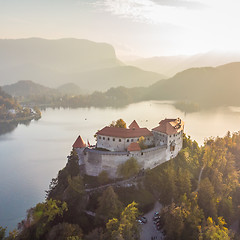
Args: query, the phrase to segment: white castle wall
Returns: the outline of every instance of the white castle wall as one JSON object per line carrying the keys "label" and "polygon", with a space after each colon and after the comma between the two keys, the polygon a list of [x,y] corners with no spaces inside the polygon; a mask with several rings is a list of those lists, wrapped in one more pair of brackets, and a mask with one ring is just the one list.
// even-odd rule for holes
{"label": "white castle wall", "polygon": [[[138,138],[119,138],[115,137],[98,135],[97,142],[97,147],[99,148],[103,148],[107,149],[111,151],[126,151],[127,147],[133,142],[136,142],[140,139]],[[145,144],[149,146],[154,144],[154,137],[152,136],[148,136],[146,137],[145,138]]]}
{"label": "white castle wall", "polygon": [[[153,132],[156,145],[156,147],[146,149],[141,151],[133,152],[127,152],[126,150],[127,146],[132,142],[125,141],[128,139],[122,139],[122,141],[120,142],[116,140],[120,138],[115,138],[115,143],[112,142],[112,137],[108,137],[111,139],[99,139],[104,141],[98,141],[98,147],[107,148],[111,146],[120,150],[116,151],[101,151],[94,149],[85,148],[80,149],[76,149],[79,157],[79,164],[84,170],[87,175],[98,176],[103,170],[107,171],[110,177],[113,178],[117,177],[117,170],[118,166],[128,160],[129,158],[134,157],[139,163],[143,169],[151,169],[177,156],[178,152],[182,149],[183,139],[183,130],[180,133],[172,135],[160,134]],[[153,137],[150,137],[149,142],[153,142]],[[137,142],[137,137],[133,140]],[[174,145],[174,150],[170,147]],[[99,143],[101,144],[99,147]]]}
{"label": "white castle wall", "polygon": [[129,158],[134,157],[139,163],[143,169],[153,168],[162,163],[166,161],[166,146],[160,146],[162,147],[157,147],[144,150],[140,152],[117,152],[119,153],[113,152],[99,151],[91,149],[85,149],[84,154],[83,160],[85,164],[85,173],[88,175],[97,176],[104,170],[108,172],[109,176],[113,178],[117,176],[117,170],[118,166],[128,160]]}
{"label": "white castle wall", "polygon": [[167,134],[161,133],[156,131],[152,131],[152,132],[154,136],[154,141],[156,146],[166,145],[167,143],[167,138],[168,138]]}
{"label": "white castle wall", "polygon": [[[166,150],[166,159],[169,160],[172,158],[176,157],[178,153],[182,148],[183,140],[183,131],[182,131],[177,134],[171,135],[169,135],[167,140],[168,144],[168,146]],[[170,147],[172,143],[175,146],[174,151],[170,151]]]}

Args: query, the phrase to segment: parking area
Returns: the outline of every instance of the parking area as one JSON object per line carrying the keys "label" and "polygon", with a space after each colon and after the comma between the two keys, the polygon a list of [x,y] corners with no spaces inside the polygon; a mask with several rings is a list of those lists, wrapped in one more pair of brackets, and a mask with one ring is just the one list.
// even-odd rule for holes
{"label": "parking area", "polygon": [[141,225],[142,229],[140,237],[140,240],[160,240],[164,239],[164,237],[161,231],[157,230],[157,225],[155,224],[153,219],[155,215],[155,219],[156,219],[157,215],[153,213],[158,212],[161,210],[162,206],[159,202],[156,202],[154,207],[153,210],[152,210],[143,216],[147,219],[147,221],[146,223]]}

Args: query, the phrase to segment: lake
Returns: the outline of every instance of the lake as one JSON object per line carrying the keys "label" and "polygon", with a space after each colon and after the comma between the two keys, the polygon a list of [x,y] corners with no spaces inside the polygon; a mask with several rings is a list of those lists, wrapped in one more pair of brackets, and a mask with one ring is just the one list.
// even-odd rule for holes
{"label": "lake", "polygon": [[44,201],[45,197],[45,193],[52,178],[57,176],[58,171],[64,167],[67,160],[67,155],[71,152],[71,147],[79,133],[85,141],[89,140],[91,144],[94,144],[94,135],[96,131],[111,123],[112,120],[116,120],[122,118],[126,121],[128,126],[135,119],[141,127],[147,127],[150,129],[157,126],[159,121],[165,118],[182,118],[185,123],[185,132],[200,144],[203,144],[204,138],[214,136],[224,136],[228,131],[235,132],[240,130],[240,108],[228,107],[186,114],[178,110],[168,102],[151,101],[132,104],[122,109],[107,108],[103,109],[93,108],[63,109],[48,109],[42,112],[42,118],[38,121],[32,121],[30,125],[19,125],[16,129],[9,133],[0,136],[0,226],[7,226],[9,230],[13,229],[26,215],[26,210],[34,206],[36,203]]}

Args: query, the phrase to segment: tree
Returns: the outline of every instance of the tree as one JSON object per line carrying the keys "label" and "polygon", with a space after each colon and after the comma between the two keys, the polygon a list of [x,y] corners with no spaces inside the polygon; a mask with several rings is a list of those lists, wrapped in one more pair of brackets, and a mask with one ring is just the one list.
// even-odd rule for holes
{"label": "tree", "polygon": [[229,235],[231,235],[230,234],[227,228],[224,226],[226,223],[222,217],[219,217],[218,220],[218,225],[215,223],[211,217],[208,217],[207,221],[206,226],[204,226],[199,237],[199,240],[229,240],[231,239]]}
{"label": "tree", "polygon": [[109,176],[107,172],[108,171],[103,170],[103,172],[102,170],[98,176],[98,181],[101,185],[107,183],[109,180]]}
{"label": "tree", "polygon": [[47,236],[47,240],[71,240],[81,240],[83,235],[82,232],[81,228],[76,224],[71,224],[67,223],[63,222],[65,223],[60,223],[52,227]]}
{"label": "tree", "polygon": [[177,239],[175,240],[181,239],[181,236],[184,230],[185,225],[185,221],[189,214],[190,214],[188,210],[182,207],[174,205],[176,204],[174,203],[171,204],[171,205],[164,208],[161,215],[163,215],[164,223],[164,229],[166,233],[167,237],[167,239],[173,240]]}
{"label": "tree", "polygon": [[59,216],[63,216],[63,213],[68,210],[67,205],[65,202],[58,201],[56,200],[50,199],[43,203],[38,203],[35,207],[28,210],[27,219],[22,222],[21,226],[22,230],[21,234],[23,235],[27,235],[31,234],[31,236],[25,239],[39,239],[49,230],[50,224],[51,223],[53,222],[55,218]]}
{"label": "tree", "polygon": [[123,211],[121,214],[120,219],[114,218],[110,219],[106,225],[106,227],[107,231],[105,235],[105,239],[112,240],[128,240],[139,239],[140,235],[140,228],[138,222],[136,221],[138,216],[139,216],[139,212],[137,207],[137,203],[133,202],[127,206]]}
{"label": "tree", "polygon": [[96,212],[97,213],[97,217],[98,219],[102,219],[106,222],[105,223],[110,219],[115,217],[119,217],[122,208],[122,204],[119,200],[117,194],[116,194],[111,186],[109,186],[103,193],[101,197],[99,197],[98,201],[98,205],[99,205]]}
{"label": "tree", "polygon": [[108,126],[112,127],[125,128],[128,128],[126,127],[126,123],[123,119],[119,119],[116,121],[112,121],[112,123]]}
{"label": "tree", "polygon": [[70,156],[68,160],[68,162],[66,166],[67,169],[69,174],[72,176],[77,176],[79,173],[79,166],[78,162],[79,160],[78,155],[75,149],[72,149]]}
{"label": "tree", "polygon": [[217,217],[217,208],[216,204],[217,204],[213,186],[212,185],[209,179],[210,178],[206,178],[202,180],[200,184],[199,195],[198,203],[200,207],[201,208],[203,209],[205,216],[206,217],[210,216],[214,218],[215,220]]}
{"label": "tree", "polygon": [[69,176],[68,177],[68,182],[70,188],[71,186],[71,189],[80,194],[83,194],[84,193],[84,189],[82,177],[78,175],[78,176],[73,177]]}
{"label": "tree", "polygon": [[198,238],[199,234],[199,226],[201,224],[203,217],[203,213],[197,204],[197,194],[190,199],[188,199],[186,194],[182,195],[180,198],[180,203],[178,204],[173,203],[162,210],[161,214],[163,221],[164,225],[163,229],[164,229],[166,233],[167,239],[177,240],[178,239],[184,239],[194,240]]}
{"label": "tree", "polygon": [[[6,230],[7,229],[0,226],[0,240],[3,240],[5,236]],[[0,90],[1,92],[1,88]]]}
{"label": "tree", "polygon": [[139,139],[138,143],[141,149],[146,149],[147,147],[147,145],[145,143],[145,139],[142,135]]}
{"label": "tree", "polygon": [[124,177],[126,179],[131,177],[137,174],[140,170],[140,166],[136,159],[132,157],[124,163],[119,165],[117,171],[118,175]]}

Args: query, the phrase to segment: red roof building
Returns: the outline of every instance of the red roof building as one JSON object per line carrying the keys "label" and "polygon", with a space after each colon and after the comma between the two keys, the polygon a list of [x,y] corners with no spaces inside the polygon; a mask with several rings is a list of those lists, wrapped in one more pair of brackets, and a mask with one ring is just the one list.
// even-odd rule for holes
{"label": "red roof building", "polygon": [[97,135],[114,137],[121,138],[138,138],[142,136],[144,137],[149,136],[153,136],[152,132],[150,131],[146,128],[135,128],[129,129],[114,127],[104,127],[104,128],[96,133]]}
{"label": "red roof building", "polygon": [[141,149],[138,143],[137,142],[133,142],[128,146],[127,151],[131,152],[136,151],[141,151]]}
{"label": "red roof building", "polygon": [[168,135],[172,135],[177,133],[183,130],[184,128],[184,123],[181,119],[177,118],[178,119],[168,119],[162,120],[159,124],[159,126],[151,130],[167,134]]}
{"label": "red roof building", "polygon": [[86,146],[85,142],[83,140],[80,135],[79,135],[75,142],[72,146],[74,148],[85,148]]}
{"label": "red roof building", "polygon": [[129,125],[129,129],[139,129],[140,128],[136,121],[135,120]]}

